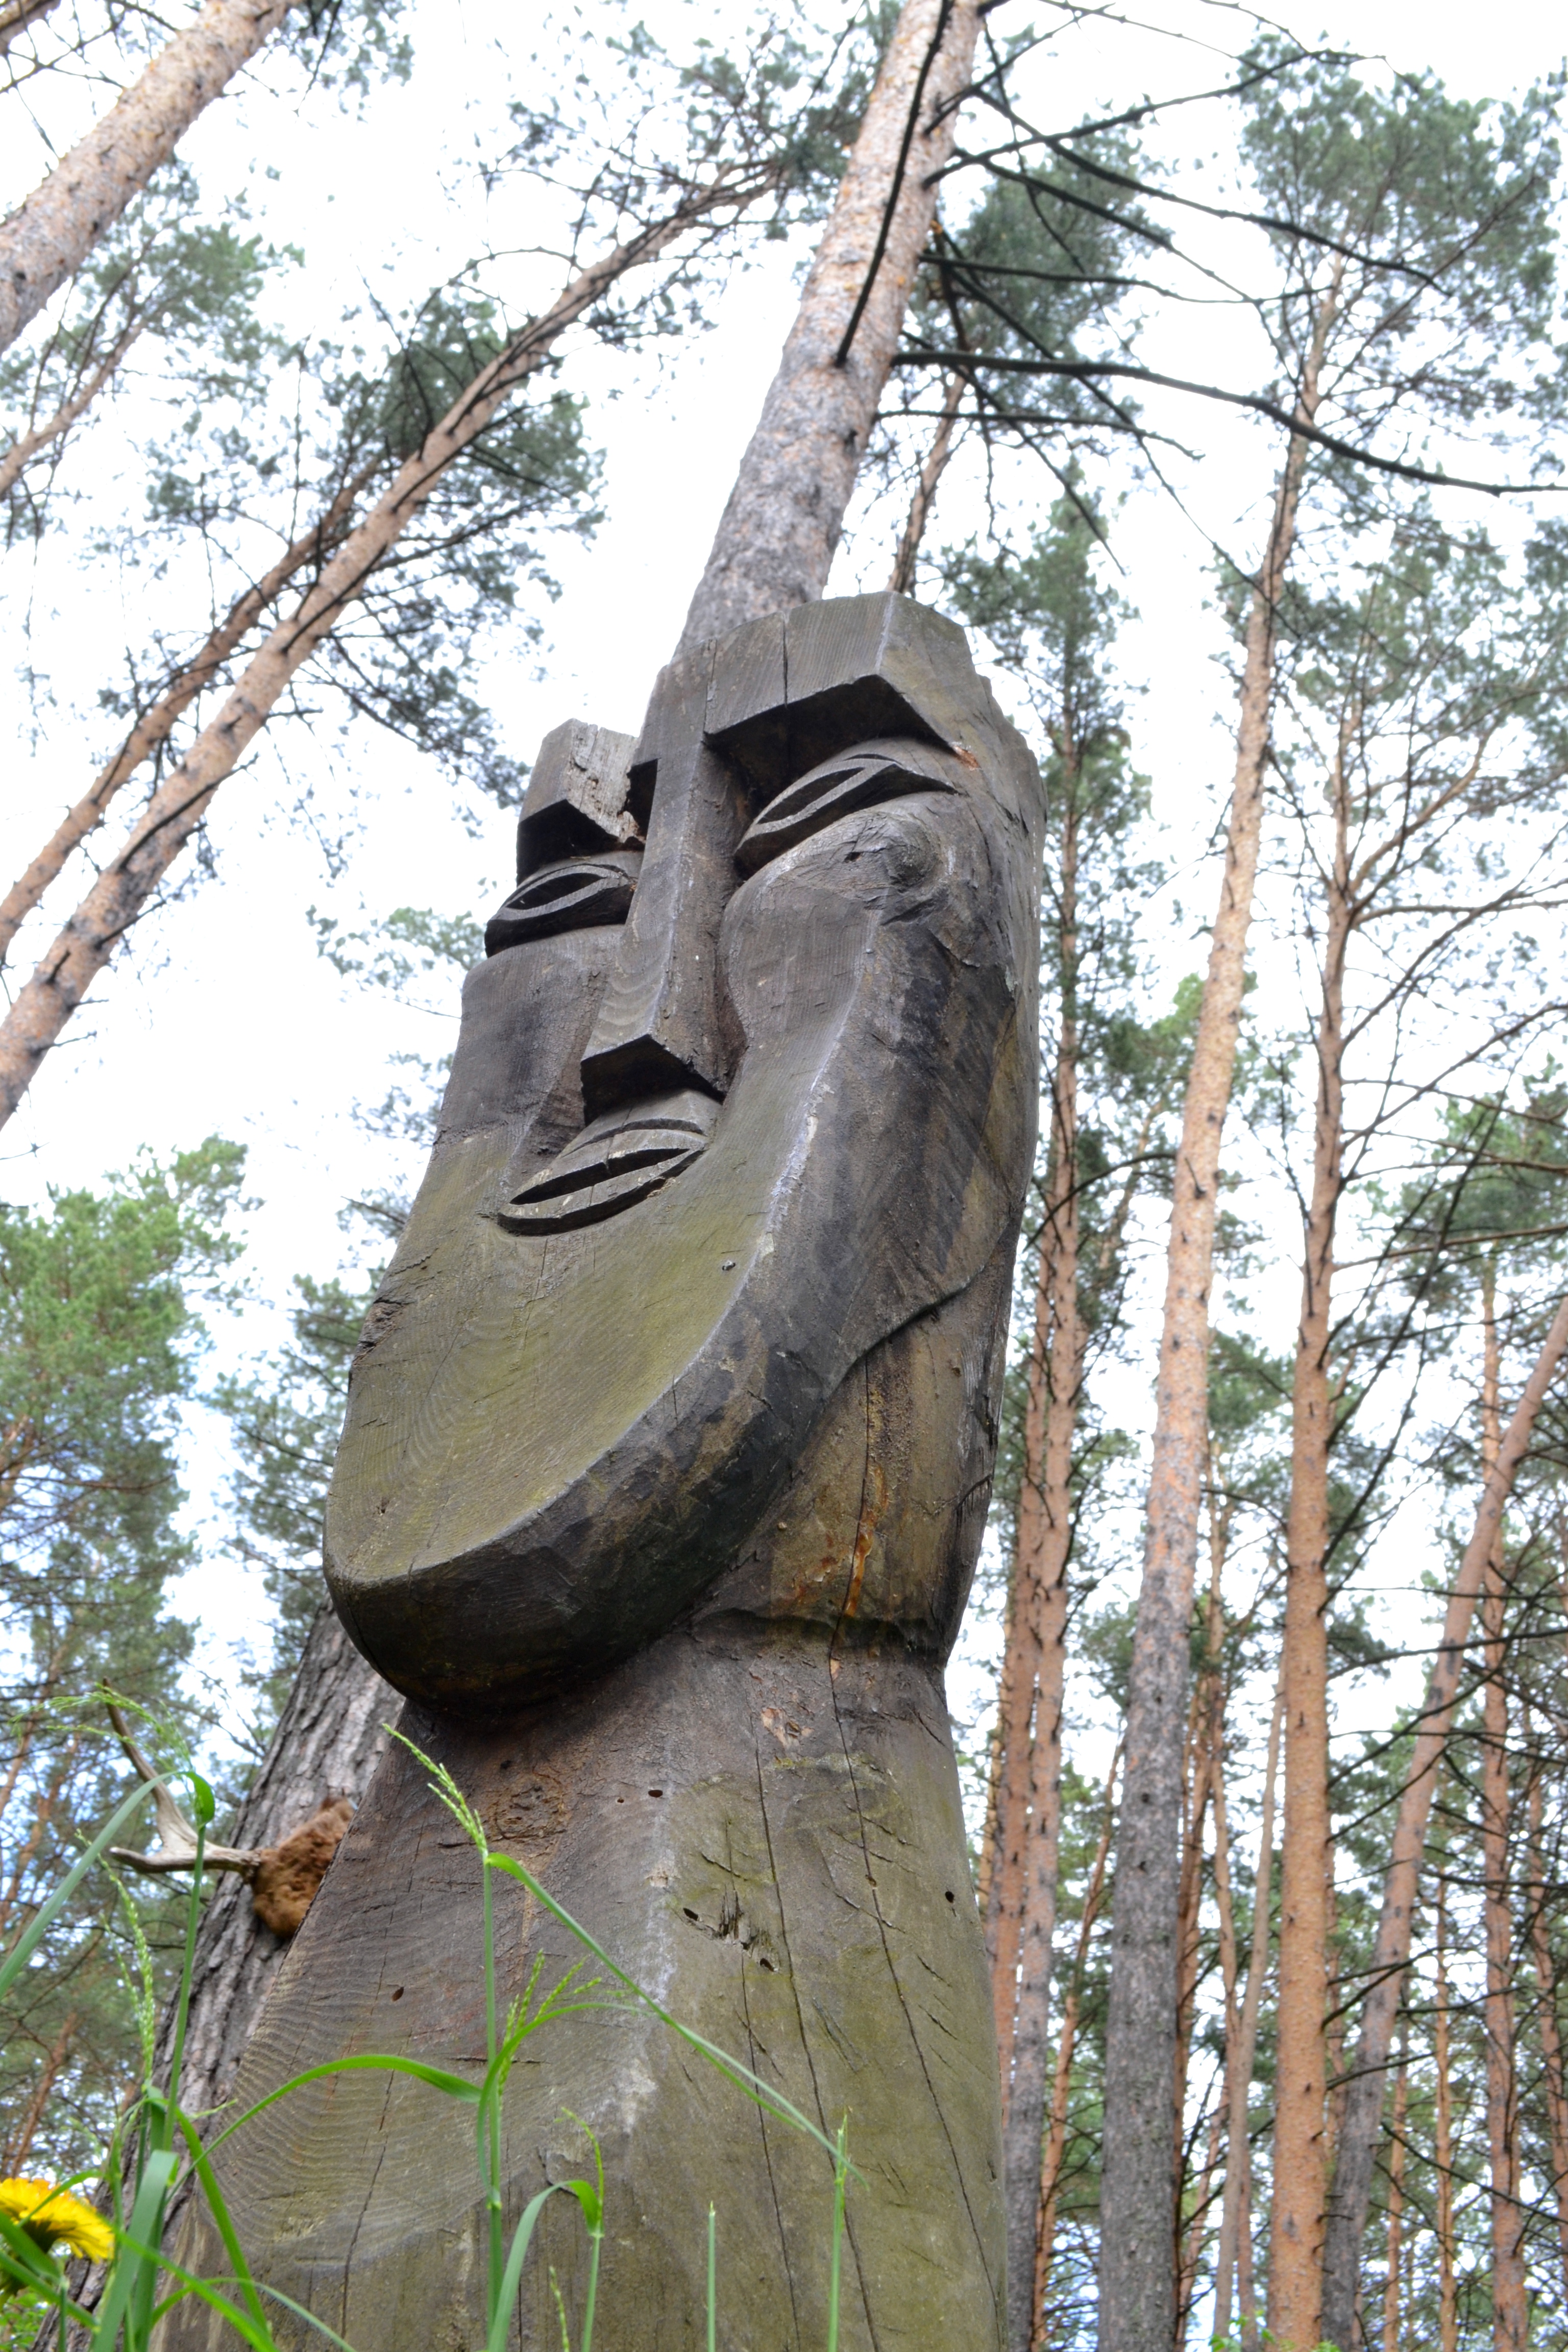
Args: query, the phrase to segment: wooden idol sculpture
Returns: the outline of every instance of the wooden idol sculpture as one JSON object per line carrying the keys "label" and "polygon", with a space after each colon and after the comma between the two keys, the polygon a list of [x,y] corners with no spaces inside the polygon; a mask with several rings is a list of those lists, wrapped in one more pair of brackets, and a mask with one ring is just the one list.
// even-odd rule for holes
{"label": "wooden idol sculpture", "polygon": [[[670,2011],[747,2063],[831,2133],[847,2115],[850,2158],[841,2342],[866,2352],[994,2352],[1003,2338],[1005,2243],[995,2042],[942,1679],[980,1543],[990,1488],[1014,1252],[1035,1138],[1038,779],[952,624],[894,594],[805,604],[679,659],[660,676],[638,740],[574,724],[546,739],[519,822],[518,879],[466,984],[460,1039],[427,1175],[358,1351],[328,1514],[327,1578],[352,1637],[407,1700],[403,1728],[454,1774],[488,1826]],[[608,2211],[595,2341],[601,2352],[670,2352],[703,2342],[709,2206],[716,2207],[721,2341],[733,2352],[805,2352],[824,2341],[832,2173],[819,2148],[750,2104],[647,2013],[598,2011],[558,2021],[524,2045],[504,2109],[509,2223],[544,2182],[592,2169],[584,2125],[603,2150]],[[482,2340],[484,2254],[470,2111],[407,2079],[354,2074],[289,2096],[225,2145],[219,2171],[256,2271],[365,2352],[462,2352]],[[479,1863],[411,1756],[392,1749],[278,1978],[244,2067],[241,2102],[325,2058],[379,2049],[476,2073],[485,2052]],[[514,2343],[559,2343],[550,2266],[572,2311],[585,2263],[576,2210],[555,2199],[540,2228]],[[582,1953],[520,1887],[496,1890],[502,2011],[541,1951],[548,1984]]]}

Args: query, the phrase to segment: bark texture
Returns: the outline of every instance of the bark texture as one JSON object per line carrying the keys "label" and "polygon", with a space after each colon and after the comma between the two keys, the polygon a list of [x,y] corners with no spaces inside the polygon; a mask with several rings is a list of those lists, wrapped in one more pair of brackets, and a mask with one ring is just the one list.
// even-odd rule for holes
{"label": "bark texture", "polygon": [[1446,1970],[1446,1905],[1440,1883],[1436,1911],[1436,1962],[1434,2037],[1436,2087],[1435,2151],[1436,2179],[1436,2229],[1439,2284],[1439,2352],[1458,2352],[1458,2320],[1453,2179],[1452,2095],[1449,1994]]}
{"label": "bark texture", "polygon": [[940,480],[951,457],[964,379],[955,373],[946,379],[941,416],[921,471],[889,583],[893,593],[913,593],[918,557]]}
{"label": "bark texture", "polygon": [[195,23],[171,39],[110,110],[61,160],[50,174],[0,226],[0,352],[9,347],[173,153],[184,132],[284,20],[295,0],[209,0]]}
{"label": "bark texture", "polygon": [[[282,1843],[317,1804],[343,1797],[357,1805],[386,1746],[384,1724],[395,1720],[403,1703],[354,1648],[330,1606],[324,1603],[309,1637],[292,1692],[235,1827],[237,1844],[270,1847]],[[205,1906],[196,1945],[188,2030],[182,2063],[182,2104],[193,2114],[215,2107],[227,2095],[264,1998],[289,1946],[259,1918],[248,1885],[225,1875]],[[159,2063],[166,2064],[171,2016],[165,2015]]]}
{"label": "bark texture", "polygon": [[1401,2326],[1402,2252],[1407,2097],[1407,2073],[1403,2048],[1396,2081],[1388,2176],[1386,2266],[1384,2303],[1383,2352],[1400,2352]]}
{"label": "bark texture", "polygon": [[1072,2070],[1089,1945],[1101,1906],[1113,1827],[1115,1785],[1122,1757],[1118,1747],[1106,1785],[1104,1817],[1086,1892],[1070,1980],[1061,2011],[1043,2164],[1034,2276],[1033,2324],[1029,2352],[1047,2352],[1050,2332],[1046,2312],[1066,2151]]}
{"label": "bark texture", "polygon": [[1342,733],[1331,782],[1334,832],[1317,1040],[1318,1072],[1312,1171],[1305,1227],[1300,1305],[1292,1386],[1291,1467],[1282,1684],[1285,1703],[1286,1761],[1279,1957],[1278,2060],[1268,2326],[1284,2352],[1310,2352],[1318,2343],[1326,2176],[1326,1989],[1329,1962],[1330,1837],[1327,1612],[1331,1449],[1334,1415],[1329,1357],[1335,1227],[1342,1187],[1344,979],[1351,922],[1346,743]]}
{"label": "bark texture", "polygon": [[1528,1901],[1531,1952],[1536,1978],[1540,2038],[1546,2097],[1559,2244],[1564,2291],[1568,2295],[1568,2091],[1558,2012],[1557,1973],[1548,1935],[1545,1907],[1547,1890],[1543,1859],[1543,1799],[1540,1769],[1531,1774],[1529,1801],[1530,1845]]}
{"label": "bark texture", "polygon": [[44,1059],[125,933],[149,906],[169,869],[204,818],[215,793],[233,772],[298,670],[327,635],[427,499],[442,472],[479,436],[510,394],[541,366],[559,339],[628,268],[651,259],[704,215],[754,194],[726,180],[688,197],[669,215],[613,248],[571,283],[550,310],[530,322],[473,381],[327,563],[293,614],[278,625],[253,657],[218,712],[160,786],[123,848],[109,864],[15,1000],[0,1029],[0,1126],[11,1117]]}
{"label": "bark texture", "polygon": [[1331,2344],[1349,2345],[1356,2304],[1361,2248],[1369,2210],[1373,2164],[1400,1989],[1410,1951],[1419,1871],[1438,1771],[1455,1712],[1465,1654],[1488,1561],[1500,1543],[1503,1516],[1520,1464],[1528,1451],[1537,1414],[1568,1344],[1568,1303],[1561,1305],[1506,1431],[1451,1592],[1394,1832],[1360,2034],[1347,2090],[1325,2240],[1321,2333]]}
{"label": "bark texture", "polygon": [[1077,838],[1075,782],[1069,763],[1066,787],[1058,951],[1064,982],[1058,1056],[1053,1075],[1051,1127],[1033,1348],[1030,1361],[998,1807],[1000,1872],[992,1898],[995,1939],[993,1979],[1005,2102],[1008,2228],[1009,2341],[1015,2352],[1030,2352],[1048,2066],[1047,2025],[1060,1838],[1060,1780],[1069,1555],[1072,1537],[1071,1460],[1086,1341],[1079,1301],[1077,1060],[1079,1045],[1073,977],[1077,961]]}
{"label": "bark texture", "polygon": [[220,669],[275,598],[308,565],[322,562],[342,537],[353,503],[370,476],[368,467],[346,484],[317,523],[292,544],[267,573],[239,596],[195,656],[178,669],[162,693],[136,722],[127,738],[0,902],[0,965],[4,964],[20,926],[85,838],[98,826],[121,787],[168,740],[180,716],[216,678]]}
{"label": "bark texture", "polygon": [[1250,2147],[1247,2129],[1247,2099],[1253,2074],[1262,1990],[1268,1967],[1271,1906],[1276,1787],[1285,1700],[1282,1686],[1278,1694],[1269,1727],[1262,1799],[1258,1856],[1254,1883],[1254,1913],[1247,1973],[1233,2030],[1226,2032],[1226,2167],[1215,2274],[1215,2336],[1224,2340],[1229,2334],[1233,2274],[1237,2273],[1243,2340],[1251,2352],[1256,2345],[1258,2315],[1253,2307],[1247,2214],[1250,2180]]}
{"label": "bark texture", "polygon": [[63,438],[118,369],[143,329],[139,320],[120,336],[100,362],[47,417],[21,436],[0,457],[0,499],[7,495],[33,459]]}
{"label": "bark texture", "polygon": [[957,97],[968,84],[978,26],[977,0],[905,0],[762,415],[742,463],[689,613],[679,649],[684,652],[749,621],[822,597],[848,503],[898,341],[914,276],[935,213],[936,193],[930,181],[953,152]]}
{"label": "bark texture", "polygon": [[[1247,624],[1236,769],[1220,901],[1215,921],[1176,1160],[1146,1520],[1144,1565],[1135,1623],[1127,1727],[1127,1764],[1113,1901],[1113,1952],[1107,2033],[1099,2327],[1100,2352],[1163,2352],[1175,2330],[1175,2175],[1168,2121],[1175,2101],[1176,1951],[1184,1755],[1194,1569],[1206,1444],[1208,1317],[1221,1139],[1234,1071],[1262,815],[1278,607],[1291,549],[1307,444],[1299,435],[1290,440]],[[1298,415],[1311,424],[1319,404],[1319,375],[1338,282],[1321,310],[1298,397]]]}
{"label": "bark texture", "polygon": [[[1500,1531],[1485,1565],[1480,1609],[1485,1673],[1481,1810],[1486,1957],[1485,2038],[1488,2138],[1490,2183],[1491,2281],[1494,2352],[1524,2352],[1529,2333],[1519,2154],[1510,1870],[1509,1723],[1505,1685],[1505,1572]],[[1489,1478],[1495,1470],[1500,1444],[1500,1370],[1493,1264],[1489,1257],[1482,1273],[1483,1322],[1482,1459]]]}

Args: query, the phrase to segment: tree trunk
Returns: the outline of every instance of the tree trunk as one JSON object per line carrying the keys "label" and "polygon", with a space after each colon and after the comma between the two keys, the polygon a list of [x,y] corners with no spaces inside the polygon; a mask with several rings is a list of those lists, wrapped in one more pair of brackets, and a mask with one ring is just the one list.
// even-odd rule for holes
{"label": "tree trunk", "polygon": [[1407,2074],[1403,2041],[1395,2086],[1390,2159],[1387,2216],[1386,2273],[1384,2304],[1383,2352],[1400,2352],[1403,2189],[1405,2160]]}
{"label": "tree trunk", "polygon": [[137,320],[120,336],[106,355],[45,421],[23,434],[0,456],[0,499],[8,494],[27,467],[43,451],[62,440],[120,367],[141,333],[145,321]]}
{"label": "tree trunk", "polygon": [[7,2177],[21,2174],[56,2082],[68,2054],[81,2014],[75,2009],[69,2011],[44,2059],[43,2066],[12,2141],[0,2153],[0,2168]]}
{"label": "tree trunk", "polygon": [[321,562],[342,538],[353,503],[374,469],[366,467],[346,483],[315,526],[292,544],[268,572],[239,596],[195,656],[180,667],[79,801],[72,808],[0,904],[0,965],[4,964],[20,925],[63,868],[77,847],[101,823],[111,800],[140,766],[167,741],[179,717],[214,681],[223,665],[276,597],[308,564]]}
{"label": "tree trunk", "polygon": [[1435,2167],[1436,2174],[1436,2226],[1439,2279],[1439,2352],[1457,2352],[1458,2335],[1453,2180],[1452,2097],[1448,1989],[1445,1966],[1446,1899],[1440,1880],[1436,1908],[1436,1962],[1434,2041],[1436,2094]]}
{"label": "tree trunk", "polygon": [[0,227],[0,353],[5,351],[82,263],[94,247],[174,152],[184,133],[280,25],[296,0],[208,0],[196,21],[168,41],[138,79]]}
{"label": "tree trunk", "polygon": [[1331,2344],[1348,2346],[1355,2308],[1361,2248],[1368,2216],[1373,2168],[1400,1986],[1409,1957],[1418,1874],[1438,1769],[1451,1726],[1469,1632],[1487,1563],[1500,1542],[1503,1515],[1520,1463],[1528,1450],[1537,1413],[1568,1343],[1568,1304],[1561,1305],[1500,1444],[1498,1462],[1484,1488],[1473,1529],[1452,1591],[1417,1728],[1412,1761],[1396,1819],[1355,2060],[1351,2070],[1325,2245],[1322,2335]]}
{"label": "tree trunk", "polygon": [[1282,1685],[1285,1696],[1286,1757],[1279,1930],[1276,2116],[1268,2325],[1282,2352],[1310,2352],[1319,2342],[1326,2172],[1325,1997],[1329,1960],[1328,1875],[1330,1848],[1327,1607],[1332,1398],[1329,1356],[1335,1226],[1342,1183],[1343,979],[1351,929],[1347,729],[1342,728],[1330,783],[1334,832],[1317,1042],[1318,1070],[1312,1173],[1304,1237],[1301,1297],[1293,1378],[1291,1455]]}
{"label": "tree trunk", "polygon": [[0,58],[5,54],[14,41],[22,32],[51,12],[58,0],[0,0]]}
{"label": "tree trunk", "polygon": [[[1307,442],[1293,435],[1275,499],[1271,530],[1248,618],[1235,778],[1220,901],[1215,920],[1176,1160],[1146,1520],[1144,1565],[1135,1622],[1127,1730],[1127,1764],[1113,1901],[1114,1933],[1106,2057],[1099,2352],[1164,2352],[1173,2338],[1175,2183],[1167,2119],[1174,2101],[1176,1919],[1180,1863],[1179,1828],[1192,1591],[1207,1420],[1207,1321],[1222,1130],[1230,1095],[1245,981],[1246,948],[1259,849],[1278,607],[1293,540]],[[1337,273],[1319,310],[1296,404],[1302,423],[1315,419],[1321,361],[1340,289]]]}
{"label": "tree trunk", "polygon": [[[308,1639],[292,1690],[228,1842],[244,1846],[276,1845],[326,1800],[345,1795],[357,1802],[387,1742],[383,1726],[396,1721],[404,1702],[353,1645],[330,1605],[324,1602]],[[257,1918],[247,1886],[225,1875],[205,1906],[195,1951],[188,2027],[182,2060],[180,2099],[186,2111],[200,2115],[226,2099],[258,2011],[289,1946]],[[166,2067],[172,2016],[165,2012],[160,2042],[159,2067]]]}
{"label": "tree trunk", "polygon": [[748,622],[821,597],[901,328],[912,281],[935,213],[936,189],[930,180],[953,152],[958,98],[969,80],[979,20],[977,0],[905,0],[837,196],[806,280],[799,308],[689,609],[679,651],[685,651]]}
{"label": "tree trunk", "polygon": [[965,379],[954,373],[946,379],[941,416],[921,468],[889,583],[892,592],[910,595],[913,592],[918,557],[939,482],[952,454],[954,429],[959,413]]}
{"label": "tree trunk", "polygon": [[[1485,2034],[1488,2138],[1490,2176],[1491,2278],[1494,2352],[1526,2352],[1528,2309],[1522,2243],[1523,2209],[1521,2201],[1512,1990],[1512,1932],[1509,1865],[1510,1806],[1507,1699],[1505,1688],[1505,1578],[1500,1528],[1485,1564],[1480,1611],[1485,1673],[1481,1812],[1486,1957]],[[1499,1350],[1495,1307],[1495,1263],[1489,1255],[1482,1271],[1483,1338],[1482,1459],[1488,1476],[1495,1470],[1500,1444]]]}
{"label": "tree trunk", "polygon": [[1034,2324],[1029,2352],[1046,2352],[1048,2337],[1046,2311],[1062,2173],[1065,2161],[1072,2067],[1090,1937],[1100,1909],[1112,1832],[1115,1783],[1122,1752],[1117,1748],[1106,1785],[1103,1823],[1087,1888],[1068,1991],[1062,2009],[1041,2178],[1041,2189],[1035,2263]]}
{"label": "tree trunk", "polygon": [[1013,1717],[1005,1732],[999,1805],[1000,1844],[1007,1864],[998,1893],[1016,1904],[1016,1919],[1004,1913],[997,1920],[995,1996],[1003,2053],[1008,2229],[1009,2340],[1013,2352],[1030,2352],[1047,2093],[1048,2005],[1059,1859],[1061,1740],[1072,1508],[1071,1471],[1085,1339],[1079,1302],[1077,923],[1077,781],[1069,745],[1065,756],[1058,956],[1061,992],[1034,1343],[1031,1355],[1015,1576]]}
{"label": "tree trunk", "polygon": [[1282,1685],[1277,1692],[1268,1734],[1260,1818],[1258,1859],[1254,1879],[1254,1913],[1247,1979],[1233,2032],[1226,2027],[1226,2168],[1215,2283],[1215,2336],[1228,2337],[1231,2315],[1232,2273],[1245,2267],[1246,2276],[1237,2278],[1244,2337],[1250,2348],[1255,2342],[1257,2316],[1250,2305],[1250,2249],[1244,2237],[1251,2159],[1247,2116],[1263,1984],[1267,1973],[1270,1922],[1276,1783],[1285,1703]]}
{"label": "tree trunk", "polygon": [[1539,2028],[1547,2107],[1553,2187],[1564,2294],[1568,2297],[1568,2080],[1565,2076],[1558,2009],[1557,1977],[1545,1914],[1546,1883],[1542,1852],[1542,1793],[1541,1770],[1534,1765],[1530,1782],[1528,1820],[1530,1834],[1528,1906],[1531,1950],[1536,1978]]}
{"label": "tree trunk", "polygon": [[749,202],[761,189],[725,179],[684,199],[670,214],[610,251],[571,283],[550,310],[527,324],[468,386],[327,564],[293,614],[272,630],[215,717],[155,793],[138,825],[58,936],[0,1024],[0,1127],[11,1117],[46,1056],[126,931],[148,908],[164,877],[298,670],[330,633],[427,499],[442,473],[481,433],[514,390],[542,366],[563,332],[595,304],[627,269],[654,257],[696,221],[726,205]]}

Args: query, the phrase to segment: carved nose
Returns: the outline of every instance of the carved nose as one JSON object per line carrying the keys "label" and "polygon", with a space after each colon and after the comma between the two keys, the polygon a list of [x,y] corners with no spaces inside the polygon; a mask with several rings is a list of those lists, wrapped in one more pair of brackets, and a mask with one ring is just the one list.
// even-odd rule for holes
{"label": "carved nose", "polygon": [[652,1096],[694,1086],[721,1098],[729,1081],[719,1023],[718,938],[726,904],[738,882],[734,856],[745,819],[736,774],[726,761],[705,744],[696,728],[690,737],[659,754],[640,877],[582,1068],[584,1107],[590,1120]]}

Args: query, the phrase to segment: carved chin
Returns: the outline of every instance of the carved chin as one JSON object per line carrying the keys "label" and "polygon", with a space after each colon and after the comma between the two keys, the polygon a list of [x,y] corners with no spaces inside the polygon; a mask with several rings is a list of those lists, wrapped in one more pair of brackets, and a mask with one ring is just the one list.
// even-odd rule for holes
{"label": "carved chin", "polygon": [[[708,1138],[658,1185],[601,1220],[530,1231],[506,1174],[509,1135],[492,1128],[437,1153],[354,1379],[326,1525],[328,1582],[354,1638],[390,1682],[430,1702],[517,1703],[605,1667],[676,1621],[742,1546],[849,1368],[888,1334],[973,1281],[1016,1213],[1027,1156],[1007,1039],[1016,1009],[1000,969],[944,951],[921,920],[889,922],[885,893],[870,887],[824,905],[815,850],[793,876],[784,859],[752,884],[779,922],[736,921],[728,959],[729,981],[748,1036],[738,1076]],[[594,1181],[614,1184],[613,1156],[586,1135],[560,1157],[537,1207],[571,1206],[574,1152]],[[878,1131],[901,1139],[897,1152],[876,1149]]]}

